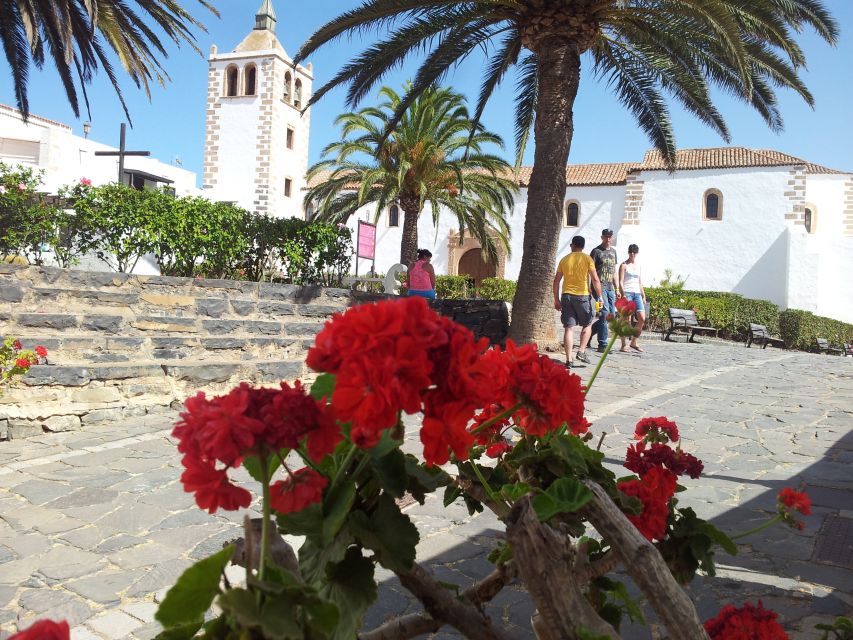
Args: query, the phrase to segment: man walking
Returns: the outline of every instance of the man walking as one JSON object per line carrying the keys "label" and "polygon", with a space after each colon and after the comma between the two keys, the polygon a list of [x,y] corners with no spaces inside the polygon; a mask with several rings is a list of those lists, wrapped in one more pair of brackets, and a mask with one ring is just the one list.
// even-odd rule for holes
{"label": "man walking", "polygon": [[593,249],[590,255],[594,262],[596,271],[601,284],[601,300],[602,304],[597,318],[590,332],[598,335],[598,352],[604,352],[608,339],[608,327],[607,318],[608,314],[615,314],[615,301],[618,296],[618,272],[617,267],[618,263],[616,251],[612,246],[613,231],[608,228],[602,230],[601,239],[601,244]]}
{"label": "man walking", "polygon": [[589,283],[591,281],[597,298],[601,296],[601,285],[592,258],[584,253],[585,239],[581,236],[574,236],[571,242],[571,253],[563,257],[559,262],[553,283],[553,289],[555,309],[561,311],[561,320],[564,327],[564,344],[566,355],[566,368],[575,368],[572,352],[574,326],[581,326],[581,331],[577,360],[584,363],[590,362],[585,350],[591,335],[591,327],[594,315],[590,298]]}

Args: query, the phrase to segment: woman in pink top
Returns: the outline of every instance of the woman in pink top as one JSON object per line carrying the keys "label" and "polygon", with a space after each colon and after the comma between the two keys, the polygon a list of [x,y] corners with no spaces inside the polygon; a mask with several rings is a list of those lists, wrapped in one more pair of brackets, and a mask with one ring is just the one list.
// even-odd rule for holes
{"label": "woman in pink top", "polygon": [[436,299],[435,284],[435,274],[433,266],[430,263],[432,256],[431,252],[425,249],[419,249],[417,255],[417,261],[409,268],[407,276],[408,295],[415,295],[430,299]]}

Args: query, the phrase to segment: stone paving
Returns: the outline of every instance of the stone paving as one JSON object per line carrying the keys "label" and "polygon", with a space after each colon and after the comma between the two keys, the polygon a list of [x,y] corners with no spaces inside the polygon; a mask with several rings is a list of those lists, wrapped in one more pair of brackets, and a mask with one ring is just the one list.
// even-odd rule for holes
{"label": "stone paving", "polygon": [[[802,533],[778,526],[744,541],[736,558],[719,553],[717,578],[698,577],[689,588],[703,619],[716,613],[723,602],[762,599],[765,605],[780,612],[786,628],[795,640],[817,639],[812,625],[838,615],[853,615],[853,471],[853,359],[745,348],[741,345],[665,343],[648,339],[645,354],[613,354],[592,389],[587,409],[596,433],[607,432],[602,449],[618,465],[638,417],[664,414],[677,421],[684,437],[684,448],[705,460],[705,476],[684,482],[690,490],[679,500],[727,531],[747,530],[774,510],[775,495],[782,486],[806,486],[815,506]],[[159,630],[152,618],[159,598],[187,566],[239,535],[238,514],[219,513],[212,516],[196,508],[179,484],[180,462],[168,433],[175,414],[167,413],[69,432],[0,443],[0,639],[38,617],[65,618],[73,625],[73,639],[152,638]],[[442,580],[467,585],[491,571],[486,558],[502,527],[489,513],[470,517],[460,504],[446,508],[433,496],[424,504],[407,509],[423,534],[417,554]],[[511,584],[486,609],[517,638],[532,638],[528,625],[533,608],[520,586]],[[418,606],[386,571],[379,600],[367,617],[368,629],[392,615],[418,610]],[[624,627],[625,640],[649,638],[648,630]],[[435,638],[460,638],[453,630],[442,631]],[[578,372],[590,375],[592,366]]]}

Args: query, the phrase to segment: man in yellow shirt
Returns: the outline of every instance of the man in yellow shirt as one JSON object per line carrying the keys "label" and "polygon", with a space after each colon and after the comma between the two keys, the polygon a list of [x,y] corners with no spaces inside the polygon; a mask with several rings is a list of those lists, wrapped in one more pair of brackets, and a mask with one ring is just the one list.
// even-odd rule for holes
{"label": "man in yellow shirt", "polygon": [[572,356],[574,326],[581,326],[581,331],[577,360],[584,363],[591,363],[585,351],[591,336],[591,326],[595,316],[590,295],[589,283],[591,281],[597,298],[601,298],[601,284],[592,258],[583,252],[586,240],[581,236],[574,236],[571,242],[571,253],[563,257],[559,262],[553,283],[554,303],[556,310],[561,311],[561,320],[564,327],[564,344],[566,355],[566,368],[576,367]]}

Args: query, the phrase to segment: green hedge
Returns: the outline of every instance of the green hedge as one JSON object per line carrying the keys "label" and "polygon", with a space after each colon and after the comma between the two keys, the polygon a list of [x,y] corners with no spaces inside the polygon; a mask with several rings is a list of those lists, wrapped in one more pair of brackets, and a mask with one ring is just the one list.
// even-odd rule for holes
{"label": "green hedge", "polygon": [[825,338],[832,344],[838,346],[850,343],[853,339],[853,325],[825,317],[815,315],[811,312],[793,309],[789,309],[780,313],[780,334],[788,347],[804,350],[815,350],[815,338]]}
{"label": "green hedge", "polygon": [[512,302],[516,289],[516,282],[499,278],[486,278],[482,280],[477,292],[480,298],[488,300],[501,300],[507,302]]}
{"label": "green hedge", "polygon": [[436,276],[436,297],[442,299],[465,299],[473,296],[474,292],[473,280],[468,276],[458,275],[456,276]]}
{"label": "green hedge", "polygon": [[749,299],[733,293],[686,290],[677,290],[645,287],[646,294],[651,306],[650,327],[656,330],[666,330],[670,324],[668,314],[668,308],[695,309],[700,320],[706,320],[720,331],[721,336],[744,341],[748,332],[749,323],[765,325],[771,334],[780,334],[779,307],[770,301]]}

